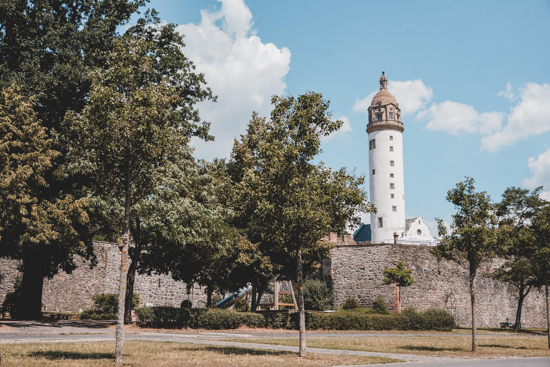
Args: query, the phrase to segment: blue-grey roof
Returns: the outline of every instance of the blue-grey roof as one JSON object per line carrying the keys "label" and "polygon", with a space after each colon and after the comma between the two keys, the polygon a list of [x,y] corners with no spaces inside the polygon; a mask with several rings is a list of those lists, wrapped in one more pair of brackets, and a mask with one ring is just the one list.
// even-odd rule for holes
{"label": "blue-grey roof", "polygon": [[371,241],[371,229],[370,224],[367,224],[361,223],[360,227],[355,231],[353,235],[353,239],[357,242],[364,242]]}

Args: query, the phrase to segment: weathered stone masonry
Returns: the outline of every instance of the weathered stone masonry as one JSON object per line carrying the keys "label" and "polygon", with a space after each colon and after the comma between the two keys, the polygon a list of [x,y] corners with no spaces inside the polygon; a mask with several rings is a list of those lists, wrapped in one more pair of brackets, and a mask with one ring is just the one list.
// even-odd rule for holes
{"label": "weathered stone masonry", "polygon": [[[329,263],[335,300],[335,306],[340,307],[346,299],[352,297],[367,307],[379,293],[390,303],[394,302],[394,287],[382,285],[383,269],[396,266],[397,261],[403,261],[406,266],[413,269],[413,276],[416,282],[411,287],[401,288],[402,307],[412,306],[419,310],[435,307],[446,309],[454,315],[458,324],[462,326],[471,326],[471,311],[469,289],[468,271],[451,262],[445,261],[438,262],[436,257],[430,253],[430,247],[420,246],[385,244],[358,244],[352,241],[348,242],[339,242],[333,252]],[[517,303],[513,287],[504,283],[483,277],[496,263],[484,265],[480,270],[476,278],[476,313],[479,327],[499,327],[499,323],[508,318],[514,321]],[[543,291],[532,290],[523,303],[522,323],[524,327],[546,327],[546,311]]]}
{"label": "weathered stone masonry", "polygon": [[[340,307],[347,298],[353,297],[367,307],[377,295],[382,294],[390,304],[394,302],[394,287],[382,285],[383,269],[394,266],[400,260],[413,269],[414,285],[401,289],[402,307],[412,306],[419,310],[435,307],[446,309],[454,315],[459,325],[468,327],[471,323],[470,297],[467,271],[450,262],[437,260],[430,252],[430,247],[422,246],[383,244],[357,244],[348,236],[341,242],[334,237],[328,239],[337,243],[330,260],[323,261],[322,277],[331,283],[335,297],[335,306]],[[120,263],[120,251],[116,245],[98,242],[94,245],[99,264],[91,270],[89,264],[80,258],[76,258],[77,268],[71,274],[61,273],[50,279],[44,279],[43,306],[45,311],[80,311],[92,307],[92,295],[103,293],[115,293]],[[517,302],[512,286],[482,276],[497,264],[495,263],[481,267],[476,282],[478,327],[496,327],[507,318],[514,320]],[[141,306],[145,304],[179,306],[183,300],[189,299],[195,304],[206,301],[204,293],[197,285],[188,296],[184,282],[177,282],[165,275],[137,275],[135,289],[141,298]],[[544,293],[533,289],[525,300],[522,319],[524,327],[546,327]],[[7,293],[13,290],[13,284],[18,273],[18,262],[0,258],[0,305]]]}
{"label": "weathered stone masonry", "polygon": [[[50,279],[45,278],[42,301],[44,311],[65,311],[80,312],[93,307],[92,296],[103,293],[116,293],[120,266],[120,251],[116,245],[104,242],[95,242],[94,247],[98,262],[97,266],[91,269],[90,264],[80,257],[76,257],[77,268],[70,274],[62,272]],[[151,304],[155,306],[170,306],[179,307],[182,301],[189,299],[195,305],[201,301],[207,300],[203,290],[196,285],[188,295],[185,283],[174,281],[169,275],[137,275],[134,289],[140,296],[140,306]],[[19,273],[17,269],[18,262],[4,259],[0,259],[0,303],[2,303],[7,293],[12,291],[15,278]]]}

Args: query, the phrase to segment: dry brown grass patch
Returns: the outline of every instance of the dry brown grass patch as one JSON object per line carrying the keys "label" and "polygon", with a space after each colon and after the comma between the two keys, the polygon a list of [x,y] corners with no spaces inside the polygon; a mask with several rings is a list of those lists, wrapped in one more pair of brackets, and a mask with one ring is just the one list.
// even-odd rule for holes
{"label": "dry brown grass patch", "polygon": [[[471,353],[471,337],[465,336],[414,336],[408,337],[374,336],[362,336],[341,338],[336,336],[329,337],[309,337],[307,341],[308,347],[390,353],[411,354],[441,357],[452,357],[463,358],[474,357],[478,358],[505,357],[550,357],[550,351],[548,347],[548,341],[546,337],[525,336],[503,337],[496,337],[486,336],[478,337],[478,353]],[[298,339],[294,338],[282,339],[263,338],[254,340],[241,340],[245,342],[250,342],[281,345],[298,346]]]}
{"label": "dry brown grass patch", "polygon": [[[295,366],[314,367],[321,366],[386,363],[399,362],[398,360],[387,358],[309,354],[304,358],[298,358],[296,353],[245,348],[224,347],[164,342],[149,342],[127,341],[124,345],[124,353],[123,360],[125,366],[164,367],[187,366],[191,367],[242,366]],[[85,342],[79,343],[4,344],[0,346],[2,354],[2,366],[33,367],[41,366],[48,367],[60,366],[83,367],[110,366],[114,365],[114,342]]]}

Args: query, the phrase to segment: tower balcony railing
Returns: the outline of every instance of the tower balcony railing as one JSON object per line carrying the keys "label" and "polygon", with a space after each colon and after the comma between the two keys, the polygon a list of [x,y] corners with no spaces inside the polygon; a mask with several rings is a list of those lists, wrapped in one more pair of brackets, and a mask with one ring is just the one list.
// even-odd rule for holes
{"label": "tower balcony railing", "polygon": [[403,123],[399,121],[393,120],[377,120],[375,121],[371,121],[367,126],[367,133],[368,133],[386,128],[388,128],[398,130],[402,132],[404,130]]}

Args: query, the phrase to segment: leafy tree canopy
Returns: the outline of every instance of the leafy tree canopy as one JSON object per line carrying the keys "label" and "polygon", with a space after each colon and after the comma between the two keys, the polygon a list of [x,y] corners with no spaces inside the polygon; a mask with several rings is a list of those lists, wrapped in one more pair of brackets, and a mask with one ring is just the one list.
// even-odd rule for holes
{"label": "leafy tree canopy", "polygon": [[384,270],[384,277],[382,280],[383,284],[387,285],[395,283],[398,287],[406,287],[412,285],[415,281],[412,276],[412,269],[406,269],[402,261],[398,261],[396,268],[389,268]]}

